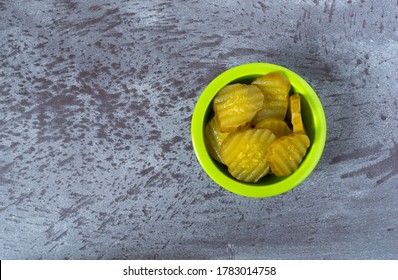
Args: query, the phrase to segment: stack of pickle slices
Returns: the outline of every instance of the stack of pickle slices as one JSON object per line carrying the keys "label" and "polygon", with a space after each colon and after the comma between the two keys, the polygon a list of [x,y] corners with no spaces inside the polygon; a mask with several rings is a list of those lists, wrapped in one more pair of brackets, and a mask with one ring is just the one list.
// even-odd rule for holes
{"label": "stack of pickle slices", "polygon": [[206,125],[205,130],[206,146],[211,156],[217,161],[226,165],[230,174],[239,181],[251,183],[255,183],[265,176],[270,173],[280,176],[288,176],[296,170],[302,161],[310,145],[310,140],[306,133],[301,114],[300,93],[291,93],[291,84],[282,72],[273,72],[257,78],[249,84],[235,83],[226,86],[218,92],[213,101],[213,109],[214,113]]}

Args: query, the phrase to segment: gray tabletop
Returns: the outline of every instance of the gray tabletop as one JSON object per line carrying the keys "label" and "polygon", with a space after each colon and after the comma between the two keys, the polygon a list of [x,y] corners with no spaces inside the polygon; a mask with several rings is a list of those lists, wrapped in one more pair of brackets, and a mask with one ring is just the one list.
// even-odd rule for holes
{"label": "gray tabletop", "polygon": [[[166,0],[146,1],[0,1],[0,259],[398,259],[398,77],[398,1],[170,1]],[[193,151],[190,135],[190,123],[193,109],[201,92],[212,79],[226,69],[248,62],[269,62],[284,66],[303,76],[315,90],[324,106],[328,127],[327,141],[321,161],[308,179],[298,187],[282,195],[265,199],[252,199],[233,194],[217,186],[201,168]]]}

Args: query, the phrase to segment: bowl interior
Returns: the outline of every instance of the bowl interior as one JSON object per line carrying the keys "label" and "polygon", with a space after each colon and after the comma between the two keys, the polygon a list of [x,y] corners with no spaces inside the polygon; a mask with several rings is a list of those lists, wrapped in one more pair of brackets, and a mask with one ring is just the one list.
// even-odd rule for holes
{"label": "bowl interior", "polygon": [[[252,63],[235,67],[223,73],[217,77],[208,85],[199,98],[194,110],[192,121],[192,139],[195,152],[200,163],[205,171],[216,183],[234,193],[245,196],[254,197],[264,197],[276,195],[283,193],[293,188],[306,179],[315,167],[319,160],[322,154],[326,138],[326,121],[322,106],[317,96],[313,90],[303,79],[293,72],[281,66],[264,63]],[[284,73],[289,80],[292,86],[291,94],[296,92],[300,93],[302,116],[305,127],[311,143],[306,155],[299,167],[293,174],[287,177],[278,177],[270,174],[264,177],[255,184],[240,182],[233,178],[229,173],[226,166],[214,160],[207,151],[204,141],[204,127],[213,114],[212,103],[215,96],[224,86],[234,83],[249,83],[258,77],[274,71],[280,71]]]}

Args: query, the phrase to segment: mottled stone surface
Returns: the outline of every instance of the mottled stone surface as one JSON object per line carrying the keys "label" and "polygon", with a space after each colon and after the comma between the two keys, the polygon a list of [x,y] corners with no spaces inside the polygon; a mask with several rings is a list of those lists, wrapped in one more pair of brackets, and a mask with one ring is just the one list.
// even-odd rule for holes
{"label": "mottled stone surface", "polygon": [[[398,1],[315,1],[148,1],[59,1],[4,1],[0,4],[0,259],[343,259],[398,259],[398,53]],[[283,65],[302,75],[316,91],[323,104],[328,123],[327,143],[322,159],[313,174],[300,186],[283,195],[267,199],[250,199],[232,194],[213,183],[200,167],[193,152],[190,137],[190,121],[194,105],[202,90],[216,75],[233,66],[254,61],[263,61]]]}

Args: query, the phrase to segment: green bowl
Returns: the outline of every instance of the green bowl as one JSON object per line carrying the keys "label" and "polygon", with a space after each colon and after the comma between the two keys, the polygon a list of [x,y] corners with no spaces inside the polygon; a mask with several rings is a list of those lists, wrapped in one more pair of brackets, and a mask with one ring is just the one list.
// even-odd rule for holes
{"label": "green bowl", "polygon": [[[322,105],[319,99],[314,91],[303,78],[287,68],[278,65],[265,63],[248,63],[230,69],[222,73],[213,80],[204,90],[200,96],[194,109],[191,126],[191,134],[193,146],[198,160],[203,169],[214,182],[233,193],[244,196],[261,198],[278,195],[286,192],[297,186],[305,180],[311,173],[318,163],[322,155],[324,149],[326,138],[326,120]],[[282,71],[291,83],[293,92],[300,92],[301,100],[301,108],[304,125],[311,142],[310,146],[305,157],[296,171],[288,177],[278,177],[274,175],[267,175],[256,183],[247,183],[241,182],[233,178],[228,172],[227,167],[219,163],[212,158],[206,149],[204,131],[205,126],[213,111],[212,106],[212,102],[216,94],[225,86],[232,83],[249,83],[257,77],[276,71]]]}

